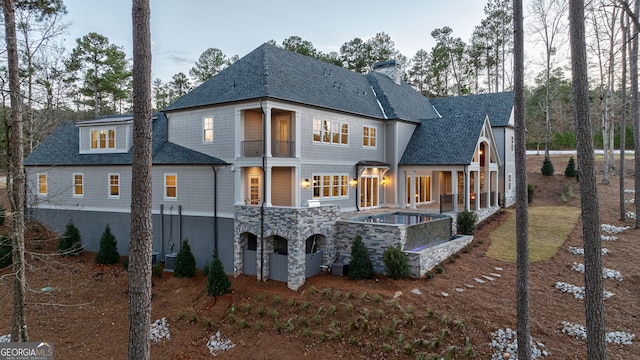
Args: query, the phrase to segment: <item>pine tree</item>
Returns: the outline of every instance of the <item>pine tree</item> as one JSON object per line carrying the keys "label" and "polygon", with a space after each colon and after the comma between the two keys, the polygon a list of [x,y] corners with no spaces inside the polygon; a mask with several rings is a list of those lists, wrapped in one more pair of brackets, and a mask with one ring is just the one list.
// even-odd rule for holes
{"label": "pine tree", "polygon": [[552,176],[554,173],[554,168],[552,163],[549,157],[547,156],[545,156],[545,158],[543,162],[543,165],[541,169],[542,174],[546,176]]}
{"label": "pine tree", "polygon": [[65,256],[68,255],[79,255],[83,250],[82,246],[82,242],[80,233],[77,227],[76,227],[71,220],[66,226],[65,232],[59,241],[57,249],[58,252]]}
{"label": "pine tree", "polygon": [[189,245],[188,240],[184,240],[181,248],[179,252],[176,257],[174,272],[174,276],[181,277],[194,277],[196,268],[196,263],[195,258]]}
{"label": "pine tree", "polygon": [[576,177],[577,171],[576,172],[575,162],[573,157],[570,157],[570,158],[564,173],[566,177]]}
{"label": "pine tree", "polygon": [[214,296],[218,296],[229,292],[231,288],[231,284],[227,275],[224,271],[223,265],[219,259],[217,252],[214,252],[213,261],[209,269],[207,280],[207,288],[208,294]]}
{"label": "pine tree", "polygon": [[99,264],[114,264],[118,263],[120,255],[117,250],[117,242],[115,237],[112,233],[109,225],[107,225],[101,237],[99,250],[95,258],[95,262]]}
{"label": "pine tree", "polygon": [[383,255],[383,260],[385,265],[387,276],[393,279],[399,279],[407,277],[410,275],[407,256],[403,253],[399,244],[398,245],[389,247],[385,251]]}
{"label": "pine tree", "polygon": [[372,278],[374,274],[373,266],[367,250],[360,235],[357,235],[352,242],[351,253],[351,261],[349,265],[348,276],[352,279],[365,279]]}

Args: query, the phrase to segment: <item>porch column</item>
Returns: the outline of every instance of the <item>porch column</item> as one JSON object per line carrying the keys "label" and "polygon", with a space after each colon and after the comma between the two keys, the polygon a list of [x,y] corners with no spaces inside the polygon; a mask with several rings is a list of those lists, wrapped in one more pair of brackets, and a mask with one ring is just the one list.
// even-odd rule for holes
{"label": "porch column", "polygon": [[464,185],[463,183],[464,190],[463,194],[464,200],[464,209],[467,210],[471,210],[470,201],[470,180],[471,172],[466,168],[465,167],[464,174]]}
{"label": "porch column", "polygon": [[499,205],[499,175],[498,171],[494,171],[493,174],[494,174],[492,178],[494,179],[493,185],[494,195],[494,203],[493,201],[494,206],[498,207]]}
{"label": "porch column", "polygon": [[272,206],[271,198],[272,178],[272,167],[268,165],[265,169],[265,173],[264,175],[265,177],[266,189],[263,189],[265,198],[264,197],[265,202],[265,206],[270,207]]}
{"label": "porch column", "polygon": [[242,196],[244,188],[246,187],[246,183],[242,179],[243,168],[236,168],[235,165],[231,165],[232,170],[234,173],[234,178],[236,186],[235,187],[235,205],[246,205],[244,201],[244,197]]}
{"label": "porch column", "polygon": [[301,207],[302,205],[300,201],[301,197],[302,185],[302,180],[299,167],[295,166],[297,167],[292,168],[294,169],[294,185],[295,183],[293,206],[296,207]]}
{"label": "porch column", "polygon": [[475,203],[475,210],[479,210],[480,208],[480,170],[474,172],[474,183]]}
{"label": "porch column", "polygon": [[410,208],[412,209],[416,209],[416,196],[415,198],[416,191],[415,174],[415,170],[411,172],[410,179],[410,197],[409,195],[410,201]]}
{"label": "porch column", "polygon": [[452,198],[453,211],[457,211],[458,209],[458,198],[457,194],[458,188],[458,175],[456,170],[452,170],[451,173]]}
{"label": "porch column", "polygon": [[294,112],[294,123],[295,136],[294,140],[295,144],[295,158],[300,159],[301,155],[301,144],[302,140],[301,131],[301,115],[299,111]]}
{"label": "porch column", "polygon": [[[271,125],[271,107],[267,106],[267,108],[264,117],[265,115],[265,132],[264,136],[265,148],[265,157],[272,157],[271,134],[272,134]],[[268,186],[271,182],[267,182]]]}
{"label": "porch column", "polygon": [[491,187],[491,177],[490,175],[491,173],[489,169],[489,166],[487,165],[484,170],[484,180],[485,178],[483,189],[482,191],[486,193],[486,197],[487,207],[491,207],[490,191]]}
{"label": "porch column", "polygon": [[242,144],[244,140],[244,121],[241,116],[242,114],[240,110],[236,110],[235,113],[234,129],[236,138],[234,151],[235,153],[235,157],[238,158],[243,156],[242,151]]}

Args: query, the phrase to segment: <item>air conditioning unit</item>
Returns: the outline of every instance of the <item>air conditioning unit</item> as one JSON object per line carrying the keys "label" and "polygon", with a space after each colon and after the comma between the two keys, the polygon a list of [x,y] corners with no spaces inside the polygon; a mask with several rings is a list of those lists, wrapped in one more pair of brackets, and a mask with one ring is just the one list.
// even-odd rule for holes
{"label": "air conditioning unit", "polygon": [[341,276],[346,276],[348,273],[349,264],[339,263],[338,264],[337,262],[332,264],[331,270],[331,274]]}
{"label": "air conditioning unit", "polygon": [[171,272],[173,272],[175,267],[176,257],[177,259],[177,253],[172,253],[170,254],[166,254],[165,257],[165,266],[164,271]]}

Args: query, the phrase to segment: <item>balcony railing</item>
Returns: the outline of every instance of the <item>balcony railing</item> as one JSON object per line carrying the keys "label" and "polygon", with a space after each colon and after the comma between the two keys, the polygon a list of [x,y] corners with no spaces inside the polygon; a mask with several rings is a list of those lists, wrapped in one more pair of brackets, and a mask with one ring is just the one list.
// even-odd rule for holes
{"label": "balcony railing", "polygon": [[[273,140],[271,146],[272,157],[294,157],[295,153],[295,142],[291,141],[285,141]],[[249,140],[247,141],[242,141],[242,155],[245,157],[258,157],[262,156],[263,152],[264,145],[262,140]]]}

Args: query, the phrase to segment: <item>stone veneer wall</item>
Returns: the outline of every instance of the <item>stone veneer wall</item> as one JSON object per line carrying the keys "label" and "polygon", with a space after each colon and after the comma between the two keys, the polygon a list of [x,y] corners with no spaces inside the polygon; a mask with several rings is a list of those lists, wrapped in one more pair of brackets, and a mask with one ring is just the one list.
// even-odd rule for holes
{"label": "stone veneer wall", "polygon": [[[341,213],[338,205],[323,206],[308,208],[264,207],[264,218],[265,258],[263,262],[263,279],[267,279],[269,274],[268,256],[273,250],[273,242],[266,239],[272,236],[280,236],[288,240],[288,288],[296,290],[305,283],[305,261],[306,239],[313,235],[319,234],[325,236],[325,241],[318,241],[318,249],[324,251],[323,263],[330,266],[336,255],[335,238],[335,224]],[[236,206],[234,233],[234,266],[241,271],[243,258],[242,254],[247,242],[241,240],[241,234],[247,232],[253,233],[260,238],[261,230],[261,208],[256,206]],[[257,268],[259,273],[261,268],[260,264],[261,244],[259,238],[257,250],[258,258]]]}
{"label": "stone veneer wall", "polygon": [[358,235],[362,236],[362,240],[367,249],[374,268],[374,272],[384,272],[383,253],[389,246],[393,246],[399,244],[403,247],[402,239],[406,239],[406,226],[394,226],[371,223],[347,222],[342,222],[338,221],[336,225],[337,231],[336,238],[337,240],[336,247],[339,254],[337,261],[344,263],[349,263],[351,258],[351,248],[352,240]]}
{"label": "stone veneer wall", "polygon": [[453,254],[458,252],[473,240],[473,236],[465,235],[459,235],[458,237],[449,241],[426,249],[418,252],[404,251],[408,258],[408,263],[410,270],[411,277],[422,277],[426,275],[426,273]]}

